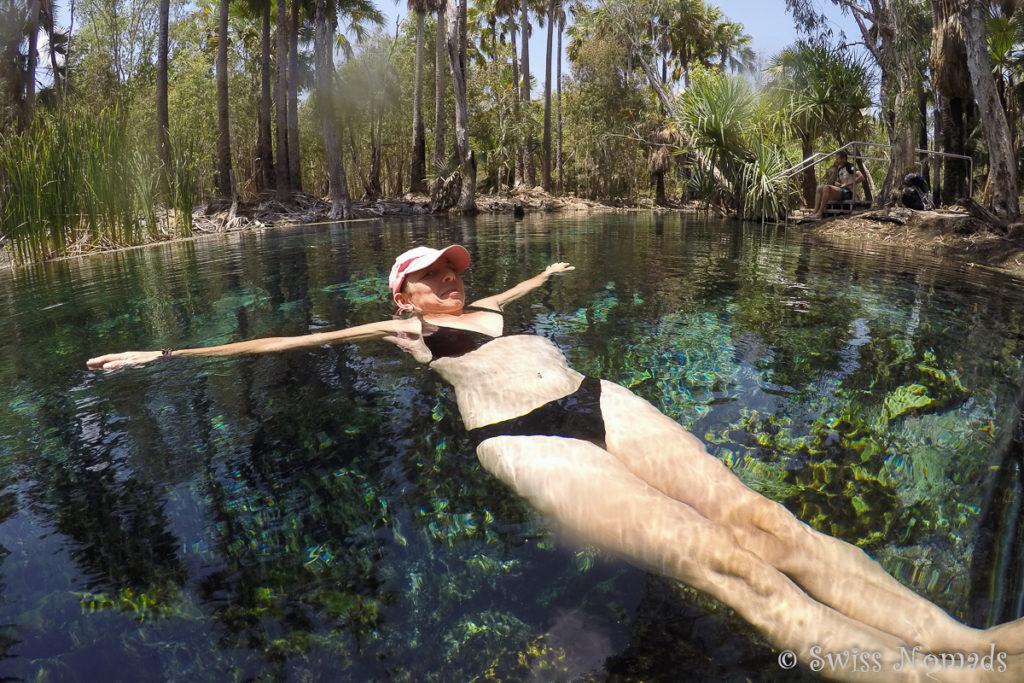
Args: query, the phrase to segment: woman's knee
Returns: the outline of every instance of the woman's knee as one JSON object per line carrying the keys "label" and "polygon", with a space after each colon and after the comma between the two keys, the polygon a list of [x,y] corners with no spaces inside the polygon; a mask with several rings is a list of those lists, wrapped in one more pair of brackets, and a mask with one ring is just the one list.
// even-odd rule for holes
{"label": "woman's knee", "polygon": [[768,599],[778,595],[783,576],[777,569],[742,547],[736,545],[716,549],[708,554],[704,562],[705,578],[713,588],[705,587],[704,589],[716,596],[727,595],[745,595],[748,600],[752,597]]}
{"label": "woman's knee", "polygon": [[745,518],[733,520],[740,527],[746,526],[759,533],[765,534],[790,549],[794,549],[800,544],[802,537],[813,531],[800,521],[784,506],[757,493],[752,491],[753,499],[745,502],[735,508],[736,512]]}

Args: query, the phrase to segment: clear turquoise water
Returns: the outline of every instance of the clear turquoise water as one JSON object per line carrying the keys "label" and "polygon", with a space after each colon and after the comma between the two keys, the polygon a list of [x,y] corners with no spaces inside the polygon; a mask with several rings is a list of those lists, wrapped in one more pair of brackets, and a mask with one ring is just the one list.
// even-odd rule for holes
{"label": "clear turquoise water", "polygon": [[0,273],[0,587],[0,675],[36,680],[472,680],[589,678],[726,680],[794,678],[746,625],[710,599],[564,537],[475,463],[449,391],[433,374],[385,343],[345,345],[257,357],[171,361],[113,373],[88,372],[84,359],[113,350],[206,345],[366,323],[390,316],[385,277],[395,254],[416,243],[465,243],[476,263],[466,282],[472,297],[498,292],[562,259],[578,268],[510,307],[507,330],[548,335],[579,370],[627,385],[697,434],[750,485],[782,502],[807,522],[865,548],[902,581],[972,624],[1002,621],[1021,614],[1021,445],[1015,431],[1021,403],[1022,283],[958,264],[873,245],[826,246],[774,229],[665,216],[616,216],[347,224],[211,238]]}

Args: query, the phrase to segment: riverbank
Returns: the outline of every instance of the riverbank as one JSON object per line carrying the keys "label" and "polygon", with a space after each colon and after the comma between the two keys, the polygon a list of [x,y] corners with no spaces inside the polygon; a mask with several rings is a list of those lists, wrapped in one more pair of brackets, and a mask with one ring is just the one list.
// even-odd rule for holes
{"label": "riverbank", "polygon": [[[791,219],[787,228],[823,241],[860,241],[898,245],[942,256],[962,259],[973,265],[999,271],[1024,279],[1024,223],[1013,224],[1004,230],[969,215],[965,210],[917,211],[898,207],[863,213],[852,217],[835,217],[813,222],[799,222],[798,218]],[[269,198],[236,201],[214,200],[195,209],[192,239],[206,235],[275,228],[329,221],[330,203],[309,195],[298,195],[285,203]],[[481,214],[577,213],[620,213],[634,211],[697,212],[701,208],[695,203],[656,207],[648,201],[637,204],[613,204],[567,196],[552,196],[538,187],[493,195],[478,195],[476,204]],[[432,216],[429,197],[422,195],[406,195],[400,198],[352,202],[352,220]],[[114,244],[79,244],[60,259],[133,247]],[[0,269],[12,266],[9,249],[0,248]],[[148,244],[178,240],[169,236],[152,240]]]}
{"label": "riverbank", "polygon": [[[299,194],[284,202],[269,197],[247,200],[212,200],[197,207],[193,213],[193,236],[182,238],[166,234],[137,245],[109,243],[92,243],[84,240],[71,246],[65,253],[52,259],[57,260],[185,239],[194,239],[209,234],[220,234],[325,222],[330,221],[331,204],[311,195]],[[522,215],[530,213],[568,212],[577,213],[602,213],[640,210],[679,211],[694,210],[696,205],[678,205],[665,208],[649,205],[617,205],[569,196],[553,196],[538,187],[491,195],[477,195],[476,203],[480,214],[499,214]],[[400,198],[352,202],[350,220],[444,216],[430,212],[429,196],[408,194]],[[11,267],[14,263],[9,249],[0,243],[0,269]]]}
{"label": "riverbank", "polygon": [[999,271],[1024,279],[1024,222],[1015,223],[1004,229],[978,219],[958,207],[935,211],[916,211],[900,207],[865,212],[851,217],[837,217],[806,223],[790,223],[791,228],[811,235],[823,241],[860,241],[898,245],[941,256],[961,259],[972,265]]}

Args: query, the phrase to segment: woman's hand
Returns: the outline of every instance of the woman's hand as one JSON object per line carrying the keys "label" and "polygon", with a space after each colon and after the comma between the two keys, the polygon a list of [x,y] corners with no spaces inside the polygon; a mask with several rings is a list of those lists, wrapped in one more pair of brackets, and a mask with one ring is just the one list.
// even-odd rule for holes
{"label": "woman's hand", "polygon": [[558,262],[550,265],[544,270],[544,274],[548,275],[574,270],[575,267],[566,262]]}
{"label": "woman's hand", "polygon": [[145,351],[139,352],[133,351],[131,352],[123,352],[104,355],[87,360],[87,366],[92,369],[101,369],[108,370],[130,365],[143,365],[159,358],[163,355],[163,351]]}

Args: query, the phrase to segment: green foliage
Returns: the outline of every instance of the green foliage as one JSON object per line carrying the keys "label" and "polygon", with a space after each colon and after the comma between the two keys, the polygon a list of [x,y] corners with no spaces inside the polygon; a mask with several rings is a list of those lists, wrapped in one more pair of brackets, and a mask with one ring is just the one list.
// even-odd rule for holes
{"label": "green foliage", "polygon": [[720,164],[729,169],[735,164],[740,162],[747,152],[747,131],[754,109],[755,99],[746,80],[700,69],[694,73],[690,87],[682,94],[677,123],[690,132],[694,145],[709,153],[714,163]]}
{"label": "green foliage", "polygon": [[875,83],[865,57],[856,55],[846,47],[837,47],[822,43],[798,42],[774,57],[769,66],[769,87],[781,95],[780,114],[790,121],[794,135],[812,145],[823,135],[833,135],[833,142],[842,144],[863,135],[865,124],[864,113],[871,104],[870,92]]}
{"label": "green foliage", "polygon": [[742,215],[753,218],[781,219],[798,200],[796,189],[786,180],[778,177],[791,164],[780,148],[763,142],[758,142],[753,146],[751,159],[744,164],[741,174],[739,192],[743,202],[741,209]]}
{"label": "green foliage", "polygon": [[0,139],[0,230],[11,243],[16,261],[42,260],[72,250],[81,251],[104,244],[127,245],[149,239],[186,234],[191,230],[191,203],[195,197],[195,162],[187,142],[179,146],[175,154],[175,168],[171,174],[171,205],[189,216],[180,225],[158,218],[160,168],[152,150],[131,136],[124,116],[117,108],[90,117],[66,110],[38,118],[24,134],[8,134]]}
{"label": "green foliage", "polygon": [[[768,99],[764,93],[754,93],[744,79],[699,68],[693,72],[691,85],[680,98],[676,123],[689,134],[691,142],[708,162],[696,165],[688,184],[693,195],[707,202],[724,201],[743,217],[776,219],[784,216],[796,199],[795,192],[788,182],[777,176],[792,164],[772,136],[778,129],[777,116],[766,113],[764,102]],[[712,168],[716,168],[733,189],[731,196],[721,196],[719,184],[712,176]]]}

